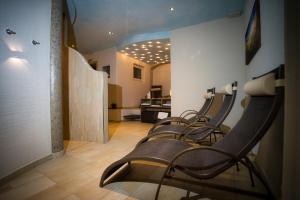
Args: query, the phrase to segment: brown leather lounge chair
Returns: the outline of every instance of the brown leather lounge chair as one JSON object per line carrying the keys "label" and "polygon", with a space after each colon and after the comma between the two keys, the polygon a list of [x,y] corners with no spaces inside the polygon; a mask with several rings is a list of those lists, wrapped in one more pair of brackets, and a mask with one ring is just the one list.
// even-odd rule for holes
{"label": "brown leather lounge chair", "polygon": [[[223,138],[209,147],[194,146],[182,140],[168,139],[157,139],[148,141],[137,145],[135,149],[124,157],[108,166],[102,175],[100,182],[100,187],[115,182],[128,181],[158,183],[158,188],[154,199],[158,199],[161,185],[167,185],[183,189],[197,193],[201,193],[201,185],[232,192],[235,192],[267,198],[273,198],[272,193],[263,177],[247,156],[251,150],[262,138],[272,124],[281,106],[283,105],[284,93],[283,79],[281,70],[274,71],[245,84],[244,89],[246,94],[250,95],[250,101],[241,118],[228,134]],[[249,169],[252,178],[252,172],[259,179],[266,189],[266,193],[257,192],[215,183],[207,183],[206,179],[211,179],[215,177],[236,164],[238,161]]]}
{"label": "brown leather lounge chair", "polygon": [[[237,83],[236,81],[231,84],[224,86],[219,93],[224,94],[224,99],[220,109],[216,115],[208,121],[199,127],[193,127],[197,122],[192,123],[188,124],[188,123],[175,124],[165,125],[159,124],[155,124],[150,130],[147,137],[140,141],[141,143],[146,141],[154,137],[159,136],[172,135],[179,136],[179,138],[183,137],[186,139],[192,140],[194,142],[201,143],[208,136],[209,136],[216,131],[223,133],[220,127],[226,118],[229,114],[234,104],[236,98],[237,90]],[[199,119],[206,116],[198,116]],[[210,138],[210,144],[211,142],[211,136]]]}

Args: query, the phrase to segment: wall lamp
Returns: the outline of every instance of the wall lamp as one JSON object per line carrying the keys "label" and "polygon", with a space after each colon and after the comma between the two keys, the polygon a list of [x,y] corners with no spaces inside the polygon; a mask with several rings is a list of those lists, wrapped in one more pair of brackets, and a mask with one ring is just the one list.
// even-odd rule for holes
{"label": "wall lamp", "polygon": [[40,43],[40,42],[33,40],[32,39],[32,44],[35,45],[39,45]]}
{"label": "wall lamp", "polygon": [[7,34],[10,35],[15,35],[16,33],[16,32],[12,30],[7,28],[6,31]]}

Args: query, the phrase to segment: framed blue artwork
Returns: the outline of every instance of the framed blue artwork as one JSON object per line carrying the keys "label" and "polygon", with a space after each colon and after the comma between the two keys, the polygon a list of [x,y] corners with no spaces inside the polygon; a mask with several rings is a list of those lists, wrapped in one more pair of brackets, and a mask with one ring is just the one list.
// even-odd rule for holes
{"label": "framed blue artwork", "polygon": [[246,61],[246,65],[248,65],[251,61],[261,46],[261,32],[260,13],[260,2],[259,0],[255,0],[251,13],[246,31],[245,38],[245,45]]}

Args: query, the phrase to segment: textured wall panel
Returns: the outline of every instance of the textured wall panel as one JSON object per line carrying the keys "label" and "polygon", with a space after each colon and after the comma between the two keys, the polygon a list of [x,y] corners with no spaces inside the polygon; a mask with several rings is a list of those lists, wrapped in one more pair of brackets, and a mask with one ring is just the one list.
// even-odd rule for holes
{"label": "textured wall panel", "polygon": [[63,140],[63,111],[62,104],[63,106],[62,89],[62,58],[61,60],[62,52],[62,19],[63,5],[61,0],[52,0],[51,21],[51,37],[50,48],[51,46],[50,55],[51,79],[51,86],[50,95],[51,108],[50,106],[51,114],[51,130],[52,148],[52,152],[54,153],[62,151],[64,149]]}
{"label": "textured wall panel", "polygon": [[75,50],[69,47],[69,102],[70,136],[70,140],[79,140],[101,142],[106,142],[108,138],[107,127],[107,74],[104,72],[97,71],[91,68],[83,57]]}

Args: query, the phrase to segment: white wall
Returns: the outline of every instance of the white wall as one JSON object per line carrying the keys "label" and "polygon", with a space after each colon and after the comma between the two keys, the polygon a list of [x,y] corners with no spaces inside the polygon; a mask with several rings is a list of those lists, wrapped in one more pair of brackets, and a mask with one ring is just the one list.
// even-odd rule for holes
{"label": "white wall", "polygon": [[162,85],[162,95],[165,96],[169,95],[171,87],[171,65],[169,64],[165,64],[155,67],[152,71],[152,85]]}
{"label": "white wall", "polygon": [[[86,59],[92,59],[97,61],[97,67],[102,68],[102,66],[109,65],[111,66],[111,72],[109,80],[108,78],[108,83],[112,84],[116,84],[122,87],[122,107],[139,107],[140,99],[145,97],[146,93],[150,90],[150,65],[140,61],[127,56],[121,53],[117,52],[116,46],[115,47],[95,52],[91,54],[85,56]],[[143,75],[143,80],[137,80],[133,78],[133,63],[144,66]]]}
{"label": "white wall", "polygon": [[[0,3],[0,35],[1,39],[0,46],[0,142],[0,157],[1,161],[0,170],[0,179],[19,169],[33,162],[51,154],[50,112],[50,46],[51,0],[29,0],[25,1],[19,0],[2,0]],[[17,32],[16,35],[7,35],[4,30],[8,27]],[[40,45],[35,46],[30,42],[34,39],[39,41]]]}
{"label": "white wall", "polygon": [[91,54],[85,56],[87,60],[90,59],[92,59],[97,61],[97,70],[102,70],[102,67],[105,66],[110,65],[110,77],[107,81],[111,84],[116,84],[116,55],[117,49],[114,47],[100,51],[95,52]]}
{"label": "white wall", "polygon": [[[140,99],[145,97],[147,93],[150,89],[150,65],[140,61],[127,56],[121,53],[117,52],[117,61],[116,63],[117,69],[116,84],[121,86],[122,88],[122,97],[123,107],[139,107],[140,103]],[[143,76],[142,80],[138,80],[133,78],[133,63],[144,66],[143,67]]]}
{"label": "white wall", "polygon": [[215,86],[217,90],[224,84],[233,82],[234,80],[238,81],[238,95],[233,109],[224,123],[232,127],[242,115],[242,108],[240,102],[244,95],[242,89],[245,82],[246,74],[244,50],[244,20],[243,16],[235,18],[225,18],[175,30],[171,32],[171,53],[172,67],[171,74],[172,96],[172,115],[176,116],[186,109],[197,109],[204,103],[204,99],[200,96],[209,88]]}
{"label": "white wall", "polygon": [[[261,20],[261,47],[256,54],[248,66],[246,67],[247,71],[247,78],[249,81],[252,77],[260,75],[270,71],[275,68],[284,63],[284,1],[280,0],[260,0]],[[247,27],[252,8],[255,0],[247,0],[245,4],[244,15],[245,15],[244,30],[245,32]]]}

